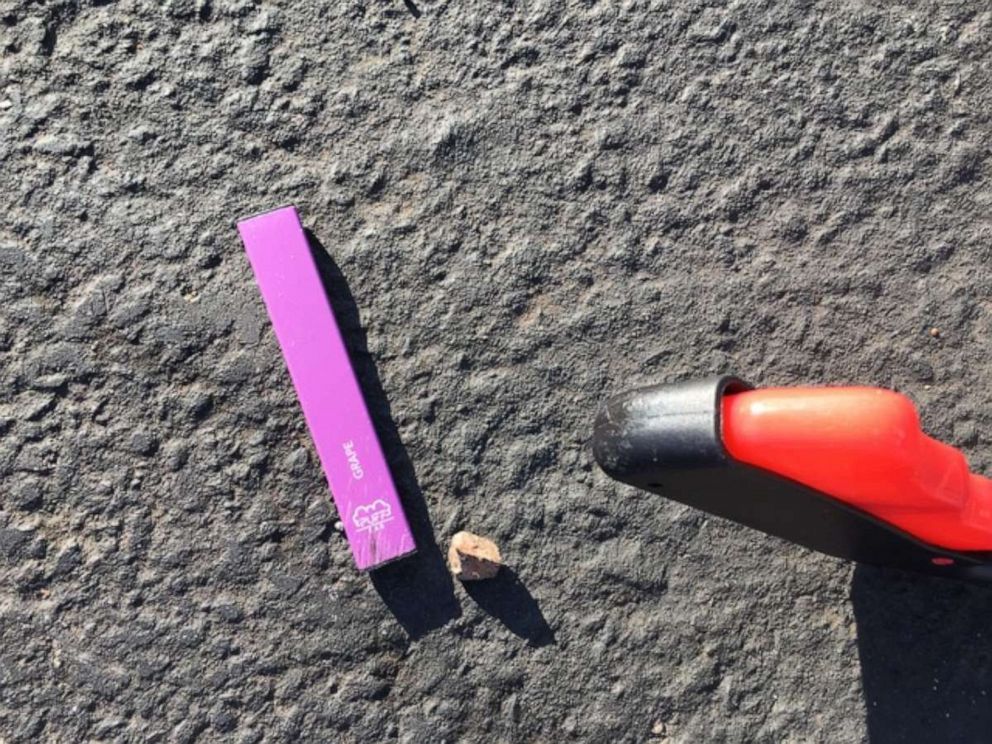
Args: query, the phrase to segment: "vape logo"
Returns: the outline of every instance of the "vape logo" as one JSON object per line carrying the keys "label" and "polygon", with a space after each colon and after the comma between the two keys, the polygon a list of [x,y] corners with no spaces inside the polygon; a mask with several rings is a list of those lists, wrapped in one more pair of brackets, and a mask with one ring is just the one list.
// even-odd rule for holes
{"label": "vape logo", "polygon": [[354,523],[359,530],[363,531],[376,532],[381,530],[392,518],[392,510],[390,505],[381,499],[377,499],[370,504],[359,506],[354,510],[352,518]]}

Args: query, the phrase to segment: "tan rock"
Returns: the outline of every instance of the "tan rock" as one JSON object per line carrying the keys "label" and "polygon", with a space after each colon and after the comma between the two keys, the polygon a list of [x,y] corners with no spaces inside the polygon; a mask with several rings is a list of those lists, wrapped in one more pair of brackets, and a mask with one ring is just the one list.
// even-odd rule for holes
{"label": "tan rock", "polygon": [[456,578],[465,581],[488,579],[495,577],[501,567],[502,559],[499,549],[493,541],[469,532],[462,531],[455,534],[452,538],[448,554],[449,568]]}

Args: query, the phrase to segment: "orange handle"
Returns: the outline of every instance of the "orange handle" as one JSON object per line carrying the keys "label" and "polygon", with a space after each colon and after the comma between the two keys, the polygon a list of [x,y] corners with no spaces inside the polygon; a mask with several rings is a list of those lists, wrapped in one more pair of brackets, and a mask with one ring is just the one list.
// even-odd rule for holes
{"label": "orange handle", "polygon": [[862,387],[831,388],[772,388],[727,395],[722,402],[722,442],[736,460],[773,472],[820,491],[898,527],[925,542],[948,549],[966,551],[992,551],[992,480],[970,473],[963,453],[924,434],[915,407],[907,397],[887,390]]}

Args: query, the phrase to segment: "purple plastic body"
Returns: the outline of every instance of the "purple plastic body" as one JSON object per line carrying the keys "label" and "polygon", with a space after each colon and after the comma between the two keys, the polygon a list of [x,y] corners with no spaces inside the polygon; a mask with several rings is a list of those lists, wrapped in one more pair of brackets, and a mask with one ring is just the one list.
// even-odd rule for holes
{"label": "purple plastic body", "polygon": [[238,228],[280,345],[358,567],[365,571],[414,552],[415,544],[326,293],[295,207],[289,206],[239,222]]}

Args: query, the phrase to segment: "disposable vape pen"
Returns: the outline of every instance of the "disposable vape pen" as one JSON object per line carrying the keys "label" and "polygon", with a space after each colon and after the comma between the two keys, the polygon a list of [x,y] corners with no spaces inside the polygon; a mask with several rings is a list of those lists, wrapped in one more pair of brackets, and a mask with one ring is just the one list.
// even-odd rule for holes
{"label": "disposable vape pen", "polygon": [[295,207],[289,206],[238,222],[238,228],[312,436],[358,568],[364,570],[371,569],[416,551],[414,541],[337,323]]}

